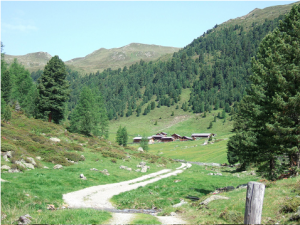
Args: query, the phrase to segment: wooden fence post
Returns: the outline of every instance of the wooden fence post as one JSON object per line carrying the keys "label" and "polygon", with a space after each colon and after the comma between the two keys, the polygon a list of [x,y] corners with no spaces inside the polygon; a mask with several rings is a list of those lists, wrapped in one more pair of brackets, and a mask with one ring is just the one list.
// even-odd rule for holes
{"label": "wooden fence post", "polygon": [[255,182],[248,182],[247,187],[246,202],[244,220],[244,224],[261,224],[261,218],[263,203],[265,187],[265,185],[261,183]]}

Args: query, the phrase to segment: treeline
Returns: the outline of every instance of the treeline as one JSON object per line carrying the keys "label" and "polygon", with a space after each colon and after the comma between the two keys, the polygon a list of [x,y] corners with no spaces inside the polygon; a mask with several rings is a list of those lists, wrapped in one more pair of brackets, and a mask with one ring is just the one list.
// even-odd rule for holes
{"label": "treeline", "polygon": [[102,72],[92,73],[82,77],[76,76],[69,78],[71,85],[71,92],[69,106],[69,111],[75,107],[81,88],[86,85],[91,88],[96,88],[101,92],[108,112],[109,119],[116,119],[119,117],[135,115],[135,116],[146,115],[153,107],[170,106],[178,103],[183,88],[191,88],[191,94],[188,103],[180,107],[186,110],[190,110],[196,113],[232,106],[234,102],[239,102],[246,93],[246,89],[249,85],[248,77],[252,74],[250,60],[256,53],[260,42],[267,33],[275,29],[278,25],[279,20],[283,18],[282,16],[273,20],[267,20],[261,25],[255,24],[246,32],[244,27],[238,25],[223,28],[216,30],[217,26],[213,29],[208,31],[178,52],[173,54],[172,59],[166,62],[146,62],[142,61],[125,68],[116,70],[107,69]]}
{"label": "treeline", "polygon": [[107,138],[108,136],[108,121],[106,109],[99,91],[86,87],[82,88],[78,94],[78,104],[76,104],[71,114],[68,108],[68,103],[70,99],[70,94],[69,83],[74,79],[78,79],[78,73],[70,70],[66,68],[62,60],[57,56],[52,57],[45,67],[43,71],[40,70],[32,74],[15,60],[9,67],[4,60],[3,46],[1,42],[1,114],[5,121],[11,120],[11,108],[24,114],[29,117],[33,117],[37,119],[41,119],[56,123],[64,123],[71,132],[75,132],[87,135],[101,136]]}

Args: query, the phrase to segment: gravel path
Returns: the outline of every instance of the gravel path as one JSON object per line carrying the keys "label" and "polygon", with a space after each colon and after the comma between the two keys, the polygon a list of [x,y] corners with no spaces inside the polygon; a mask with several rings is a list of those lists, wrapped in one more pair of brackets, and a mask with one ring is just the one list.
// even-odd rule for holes
{"label": "gravel path", "polygon": [[113,213],[112,215],[113,217],[106,223],[109,224],[130,224],[134,219],[136,215],[137,214],[127,213]]}
{"label": "gravel path", "polygon": [[161,223],[164,224],[188,224],[187,222],[176,216],[156,216]]}
{"label": "gravel path", "polygon": [[[131,180],[117,183],[102,185],[95,186],[87,188],[77,191],[65,194],[63,194],[63,200],[68,204],[69,208],[83,208],[106,209],[115,209],[108,199],[123,192],[129,191],[148,184],[158,181],[158,180],[182,173],[185,169],[191,167],[191,164],[187,163],[182,163],[182,165],[175,170],[165,169],[157,172],[142,176],[138,178]],[[129,218],[128,214],[121,214],[119,215],[114,215],[113,219],[116,218],[116,221],[124,215],[124,222],[121,223],[126,225],[125,221]],[[112,224],[121,224],[118,222],[114,223],[114,219]],[[114,214],[119,214],[118,212]]]}

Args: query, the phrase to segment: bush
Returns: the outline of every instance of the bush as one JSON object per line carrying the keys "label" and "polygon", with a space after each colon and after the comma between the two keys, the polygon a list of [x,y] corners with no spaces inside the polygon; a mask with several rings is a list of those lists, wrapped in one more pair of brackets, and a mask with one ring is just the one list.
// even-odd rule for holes
{"label": "bush", "polygon": [[283,205],[280,210],[280,213],[287,213],[296,212],[298,208],[299,205],[300,207],[300,198],[296,197],[291,197],[293,198],[288,198],[283,204]]}
{"label": "bush", "polygon": [[41,144],[45,143],[45,141],[46,141],[44,137],[37,136],[33,136],[31,139],[35,142],[37,142]]}
{"label": "bush", "polygon": [[230,223],[237,224],[242,224],[244,221],[244,217],[242,213],[237,211],[231,210],[233,211],[229,211],[226,209],[218,216],[221,218]]}
{"label": "bush", "polygon": [[60,164],[64,166],[67,166],[71,164],[66,160],[64,156],[51,156],[47,157],[43,160],[47,162],[52,162],[54,164]]}
{"label": "bush", "polygon": [[70,160],[76,162],[80,161],[80,157],[82,157],[77,153],[71,152],[68,152],[64,153],[64,156]]}
{"label": "bush", "polygon": [[112,163],[116,163],[118,161],[114,158],[112,158],[111,161]]}
{"label": "bush", "polygon": [[1,151],[4,152],[11,151],[15,151],[16,150],[16,146],[8,143],[3,143],[2,141],[1,146]]}
{"label": "bush", "polygon": [[23,172],[25,171],[25,168],[17,164],[12,164],[11,167],[11,169],[17,169]]}

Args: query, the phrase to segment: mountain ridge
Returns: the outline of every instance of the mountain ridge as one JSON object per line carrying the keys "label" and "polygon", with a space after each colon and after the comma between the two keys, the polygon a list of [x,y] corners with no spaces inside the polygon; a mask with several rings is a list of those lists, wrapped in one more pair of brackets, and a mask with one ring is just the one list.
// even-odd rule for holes
{"label": "mountain ridge", "polygon": [[[133,43],[120,47],[107,49],[103,48],[98,49],[87,55],[83,57],[78,57],[65,61],[65,64],[69,66],[73,69],[79,72],[83,73],[87,73],[100,71],[101,72],[105,69],[109,68],[114,69],[122,68],[125,66],[129,66],[141,60],[147,61],[156,60],[165,55],[171,54],[178,51],[180,48],[165,46],[151,44]],[[39,70],[43,70],[44,67],[51,58],[52,57],[49,53],[40,51],[40,52],[29,53],[24,55],[11,55],[5,54],[5,60],[9,65],[13,62],[15,58],[27,69],[31,72]]]}

